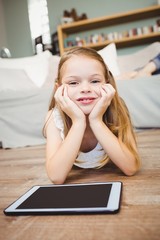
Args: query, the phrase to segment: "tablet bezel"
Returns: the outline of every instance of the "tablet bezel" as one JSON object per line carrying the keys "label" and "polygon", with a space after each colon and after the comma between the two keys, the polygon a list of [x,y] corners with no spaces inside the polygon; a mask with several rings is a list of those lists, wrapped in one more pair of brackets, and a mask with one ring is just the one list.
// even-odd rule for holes
{"label": "tablet bezel", "polygon": [[[64,214],[71,213],[69,214],[80,213],[116,213],[118,212],[120,208],[120,204],[122,189],[122,182],[114,181],[110,182],[106,182],[86,183],[69,184],[61,185],[40,185],[34,186],[30,189],[24,194],[5,209],[4,210],[4,214],[7,215],[37,215]],[[33,209],[17,209],[18,206],[28,198],[35,192],[40,188],[47,187],[52,187],[77,186],[88,185],[92,185],[94,184],[99,185],[103,184],[108,185],[106,184],[110,184],[112,185],[109,197],[107,206],[106,207],[84,208],[53,208],[37,209],[39,208]]]}

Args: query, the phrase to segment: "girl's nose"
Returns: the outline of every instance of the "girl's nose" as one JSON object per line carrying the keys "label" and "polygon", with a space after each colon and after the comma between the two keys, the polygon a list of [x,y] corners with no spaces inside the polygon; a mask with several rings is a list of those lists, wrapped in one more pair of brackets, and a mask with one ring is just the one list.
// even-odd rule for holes
{"label": "girl's nose", "polygon": [[91,92],[91,85],[90,87],[89,83],[85,83],[85,81],[81,86],[81,92],[86,92],[84,93],[88,92]]}

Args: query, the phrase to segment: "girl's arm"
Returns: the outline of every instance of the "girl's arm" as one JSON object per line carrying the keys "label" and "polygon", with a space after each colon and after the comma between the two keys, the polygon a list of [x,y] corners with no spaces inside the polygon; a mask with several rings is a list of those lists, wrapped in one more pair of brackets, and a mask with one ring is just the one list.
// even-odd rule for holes
{"label": "girl's arm", "polygon": [[[110,103],[114,95],[115,91],[111,85],[107,84],[107,85],[103,86],[101,93],[102,93],[102,97],[95,107],[93,109],[89,117],[90,125],[98,141],[101,145],[104,150],[109,157],[114,163],[116,165],[127,175],[134,175],[137,170],[138,169],[136,157],[132,154],[124,143],[120,142],[119,141],[119,140],[110,130],[105,124],[102,119],[103,115]],[[136,150],[136,145],[134,139],[134,137],[131,141],[135,148]]]}
{"label": "girl's arm", "polygon": [[[136,158],[135,157],[129,150],[124,143],[120,143],[118,139],[109,129],[104,123],[103,121],[92,121],[91,123],[91,127],[98,141],[99,142],[106,153],[115,165],[121,169],[126,175],[130,176],[135,174],[138,169],[137,162]],[[134,141],[133,139],[133,144],[135,144]]]}
{"label": "girl's arm", "polygon": [[58,89],[55,95],[56,100],[60,105],[60,106],[72,120],[72,125],[67,135],[63,141],[62,141],[59,130],[56,127],[53,119],[51,119],[47,125],[46,132],[47,141],[46,148],[46,158],[47,156],[46,165],[48,175],[52,182],[58,184],[62,184],[65,180],[74,163],[79,151],[82,141],[84,133],[86,126],[86,120],[85,116],[81,110],[69,99],[65,88],[62,86],[58,88]]}
{"label": "girl's arm", "polygon": [[85,128],[85,123],[81,121],[82,122],[75,122],[72,126],[67,135],[65,139],[62,141],[59,130],[56,127],[53,120],[50,120],[46,130],[47,143],[46,144],[46,165],[47,173],[52,182],[56,184],[62,184],[65,180],[73,165],[78,154],[83,137]]}

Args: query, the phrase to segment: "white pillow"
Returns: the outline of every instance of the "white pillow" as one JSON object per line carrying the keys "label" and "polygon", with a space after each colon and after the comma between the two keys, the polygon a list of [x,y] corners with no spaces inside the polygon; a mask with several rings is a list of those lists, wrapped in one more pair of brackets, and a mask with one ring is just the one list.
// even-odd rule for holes
{"label": "white pillow", "polygon": [[58,71],[58,67],[60,59],[60,56],[52,55],[50,58],[49,69],[49,73],[47,79],[44,84],[43,87],[47,86],[51,86],[53,87],[55,83],[55,81],[57,77]]}
{"label": "white pillow", "polygon": [[49,62],[50,58],[52,55],[48,50],[37,55],[29,57],[13,59],[12,58],[8,59],[0,59],[0,68],[13,69],[20,69],[25,70],[25,71],[28,76],[33,82],[37,87],[41,87],[44,83],[48,75],[49,67]]}
{"label": "white pillow", "polygon": [[36,89],[37,88],[27,75],[25,71],[21,69],[14,69],[0,68],[0,92],[9,91],[7,90],[15,91],[28,90],[32,89]]}
{"label": "white pillow", "polygon": [[117,60],[117,54],[116,45],[113,43],[112,43],[108,45],[104,48],[98,51],[98,52],[102,57],[104,61],[113,75],[114,76],[116,76],[120,74],[120,72]]}

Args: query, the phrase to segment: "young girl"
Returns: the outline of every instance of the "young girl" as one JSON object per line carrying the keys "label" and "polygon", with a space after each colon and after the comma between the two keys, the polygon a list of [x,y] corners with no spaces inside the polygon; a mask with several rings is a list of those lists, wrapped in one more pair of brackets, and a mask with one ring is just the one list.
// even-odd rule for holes
{"label": "young girl", "polygon": [[82,47],[74,47],[63,55],[60,61],[58,71],[58,75],[46,120],[44,128],[44,133],[47,139],[46,148],[46,167],[48,175],[52,182],[56,184],[63,184],[73,165],[83,168],[99,168],[104,166],[110,160],[125,174],[130,176],[136,173],[140,165],[140,161],[138,156],[135,138],[132,127],[128,111],[123,101],[118,95],[114,79],[104,62],[101,56],[95,50]]}

